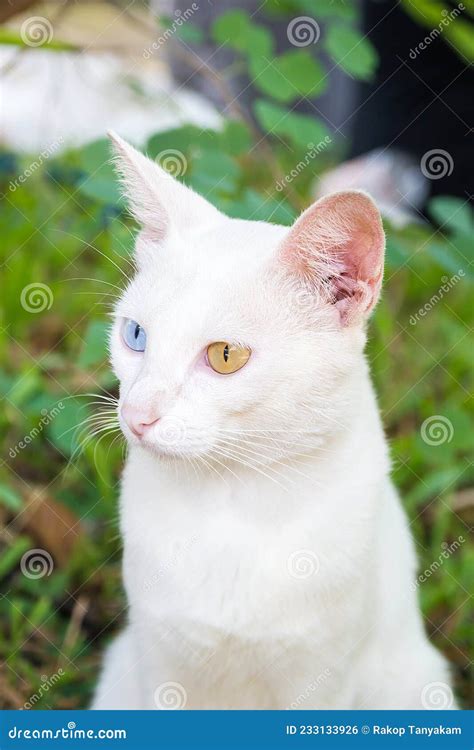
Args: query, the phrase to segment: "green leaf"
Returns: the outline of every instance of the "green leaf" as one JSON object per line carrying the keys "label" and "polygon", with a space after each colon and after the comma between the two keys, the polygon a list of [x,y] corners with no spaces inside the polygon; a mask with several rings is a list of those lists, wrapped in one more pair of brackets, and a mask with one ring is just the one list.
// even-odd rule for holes
{"label": "green leaf", "polygon": [[466,278],[468,277],[473,278],[473,272],[469,267],[463,254],[458,251],[455,245],[449,245],[438,242],[433,242],[428,245],[427,250],[428,254],[434,259],[441,268],[453,274],[459,274],[460,270],[464,272]]}
{"label": "green leaf", "polygon": [[424,477],[423,481],[415,484],[410,492],[406,494],[405,501],[408,507],[415,509],[428,500],[442,493],[446,487],[452,487],[452,483],[460,475],[459,467],[455,466],[454,467],[444,468],[438,471],[434,471],[428,474]]}
{"label": "green leaf", "polygon": [[79,426],[88,414],[84,403],[85,399],[81,398],[69,398],[64,400],[64,407],[50,423],[46,428],[47,433],[51,441],[62,454],[69,455],[78,447],[78,440]]}
{"label": "green leaf", "polygon": [[210,129],[203,129],[199,127],[191,125],[187,125],[171,129],[154,134],[149,140],[147,144],[146,151],[149,157],[158,161],[163,158],[170,152],[176,152],[175,155],[183,166],[182,175],[186,174],[188,165],[187,163],[195,152],[203,148],[212,148],[215,144],[216,139],[219,138],[219,133]]}
{"label": "green leaf", "polygon": [[240,176],[240,167],[234,160],[223,152],[204,149],[193,163],[192,173],[187,181],[189,185],[201,193],[208,199],[212,201],[217,193],[226,192],[231,193],[237,191],[237,182]]}
{"label": "green leaf", "polygon": [[32,395],[39,390],[41,381],[40,374],[36,368],[19,375],[19,376],[8,394],[8,400],[21,410],[23,405]]}
{"label": "green leaf", "polygon": [[123,205],[123,202],[117,177],[110,178],[102,177],[97,175],[83,177],[78,181],[77,186],[80,192],[89,198],[106,204],[116,206]]}
{"label": "green leaf", "polygon": [[396,267],[402,267],[406,262],[408,257],[405,249],[403,245],[397,238],[390,234],[387,234],[386,249],[386,258],[389,265]]}
{"label": "green leaf", "polygon": [[233,201],[226,209],[227,214],[232,217],[260,221],[267,221],[286,225],[290,225],[294,220],[296,216],[296,212],[284,199],[278,200],[274,198],[262,195],[252,189],[246,189],[240,201]]}
{"label": "green leaf", "polygon": [[462,199],[450,196],[440,196],[431,200],[429,204],[429,210],[430,214],[443,228],[447,227],[456,233],[460,232],[468,234],[472,233],[474,228],[473,213],[469,202]]}
{"label": "green leaf", "polygon": [[28,615],[28,620],[31,630],[38,628],[40,628],[41,624],[46,620],[51,611],[51,601],[46,597],[40,597],[34,604]]}
{"label": "green leaf", "polygon": [[17,512],[22,508],[23,504],[22,498],[18,492],[7,485],[2,483],[0,486],[0,504],[2,504],[9,509],[15,512]]}
{"label": "green leaf", "polygon": [[101,139],[85,146],[79,153],[79,165],[87,174],[78,180],[78,187],[81,192],[88,197],[99,202],[114,205],[121,205],[122,201],[119,182],[111,161],[112,157],[109,140]]}
{"label": "green leaf", "polygon": [[79,366],[85,369],[104,361],[107,357],[107,348],[110,325],[107,321],[94,320],[90,322],[85,335],[84,345],[78,360]]}
{"label": "green leaf", "polygon": [[[39,43],[28,44],[28,27],[26,27],[25,38],[18,32],[9,28],[4,27],[0,27],[0,44],[18,46],[26,49],[36,48],[60,51],[73,51],[81,49],[76,45],[62,41],[53,38],[51,28],[51,39],[48,39],[47,26],[38,30],[42,33],[36,39],[33,33],[33,28],[30,27],[31,40],[37,43],[40,39],[44,38],[40,45]],[[31,18],[27,20],[31,22],[35,19]]]}
{"label": "green leaf", "polygon": [[314,0],[297,0],[296,5],[311,16],[315,16],[319,19],[335,17],[350,21],[357,19],[357,10],[353,3],[348,2],[348,0],[318,0],[316,5]]}
{"label": "green leaf", "polygon": [[217,44],[228,46],[242,53],[252,56],[262,57],[271,55],[273,50],[273,37],[270,31],[263,26],[258,25],[253,22],[247,12],[243,10],[233,10],[225,13],[218,17],[214,23],[211,32],[212,37]]}
{"label": "green leaf", "polygon": [[[474,32],[472,23],[464,16],[449,16],[445,2],[437,2],[433,0],[401,0],[406,12],[415,19],[418,23],[431,31],[435,29],[439,30],[443,36],[464,61],[474,59]],[[467,1],[458,5],[458,10],[463,6],[473,16],[472,0]]]}
{"label": "green leaf", "polygon": [[472,62],[474,59],[474,25],[470,22],[459,18],[449,26],[446,29],[446,36],[451,45],[460,57]]}
{"label": "green leaf", "polygon": [[378,57],[374,48],[367,38],[351,27],[339,24],[333,24],[328,29],[324,37],[324,47],[336,64],[349,74],[361,80],[370,80],[374,75],[378,61]]}
{"label": "green leaf", "polygon": [[331,140],[329,131],[325,125],[315,117],[293,112],[265,100],[260,99],[255,102],[254,110],[257,120],[264,130],[274,135],[283,137],[295,146],[308,150],[320,147],[330,146]]}
{"label": "green leaf", "polygon": [[237,156],[248,151],[252,143],[251,133],[247,125],[241,121],[235,120],[227,120],[224,125],[224,128],[220,135],[220,144],[225,152],[232,156]]}
{"label": "green leaf", "polygon": [[99,168],[108,167],[113,174],[112,161],[112,153],[110,141],[104,138],[89,143],[80,149],[78,155],[80,167],[88,172],[93,173]]}
{"label": "green leaf", "polygon": [[10,547],[6,551],[2,551],[2,555],[0,561],[0,579],[2,579],[15,568],[24,553],[31,548],[31,540],[24,536],[20,536],[15,539]]}
{"label": "green leaf", "polygon": [[255,86],[268,95],[280,102],[288,103],[302,97],[314,97],[323,92],[326,86],[326,79],[324,70],[318,61],[314,59],[308,51],[300,49],[290,51],[271,60],[263,58],[251,58],[249,68]]}
{"label": "green leaf", "polygon": [[205,35],[202,29],[188,21],[180,25],[176,26],[176,36],[184,41],[189,44],[199,44],[205,42]]}

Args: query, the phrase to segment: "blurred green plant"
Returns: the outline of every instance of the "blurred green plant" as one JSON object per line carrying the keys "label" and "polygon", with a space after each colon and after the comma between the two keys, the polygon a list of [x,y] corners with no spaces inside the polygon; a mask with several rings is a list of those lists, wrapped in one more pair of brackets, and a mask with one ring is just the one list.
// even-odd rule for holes
{"label": "blurred green plant", "polygon": [[474,59],[474,26],[471,19],[474,18],[474,0],[464,0],[458,3],[440,2],[436,0],[402,0],[402,6],[411,17],[421,25],[432,32],[439,33],[459,56],[469,63]]}

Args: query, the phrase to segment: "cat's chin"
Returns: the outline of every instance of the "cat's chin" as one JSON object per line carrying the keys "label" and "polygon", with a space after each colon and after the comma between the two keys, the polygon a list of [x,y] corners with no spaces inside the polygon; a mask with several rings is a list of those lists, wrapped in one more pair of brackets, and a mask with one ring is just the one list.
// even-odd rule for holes
{"label": "cat's chin", "polygon": [[127,436],[127,441],[130,449],[134,450],[138,450],[158,460],[165,462],[175,462],[189,459],[198,458],[206,454],[205,448],[201,448],[194,446],[188,446],[184,445],[178,446],[163,445],[155,441],[139,439]]}

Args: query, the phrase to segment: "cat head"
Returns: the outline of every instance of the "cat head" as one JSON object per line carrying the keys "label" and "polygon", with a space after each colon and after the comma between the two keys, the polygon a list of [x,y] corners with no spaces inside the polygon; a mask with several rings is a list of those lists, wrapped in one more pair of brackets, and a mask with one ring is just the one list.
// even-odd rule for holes
{"label": "cat head", "polygon": [[339,192],[315,202],[289,228],[258,221],[231,219],[114,134],[111,134],[117,166],[131,210],[141,227],[135,247],[136,273],[116,306],[111,341],[111,362],[120,382],[119,416],[123,431],[131,446],[139,446],[159,456],[198,457],[219,463],[264,464],[276,456],[309,450],[335,431],[345,428],[357,403],[357,384],[366,373],[363,355],[365,323],[378,298],[383,274],[384,234],[378,209],[367,194],[356,191]]}

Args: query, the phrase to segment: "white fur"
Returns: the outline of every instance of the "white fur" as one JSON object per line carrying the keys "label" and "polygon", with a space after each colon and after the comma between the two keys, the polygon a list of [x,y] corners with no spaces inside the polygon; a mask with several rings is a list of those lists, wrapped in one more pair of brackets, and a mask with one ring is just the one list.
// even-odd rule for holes
{"label": "white fur", "polygon": [[[119,139],[115,139],[126,187],[134,191],[130,205],[145,225],[137,250],[139,271],[120,301],[111,338],[112,363],[121,385],[120,405],[157,409],[162,418],[142,442],[122,425],[130,447],[122,482],[121,525],[124,542],[124,581],[130,607],[129,623],[107,652],[93,708],[249,708],[413,709],[426,707],[423,690],[433,682],[449,683],[448,667],[424,634],[415,591],[416,561],[408,524],[390,480],[387,449],[364,354],[364,322],[354,315],[350,325],[341,318],[337,306],[281,262],[281,248],[288,247],[288,230],[281,226],[229,219],[170,178]],[[203,363],[202,353],[212,341],[240,342],[252,348],[249,363],[233,375],[219,376]],[[135,319],[147,330],[147,349],[143,355],[127,349],[119,336],[122,317]]]}

